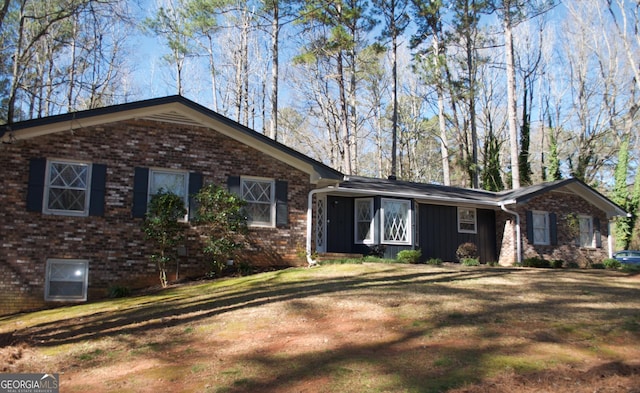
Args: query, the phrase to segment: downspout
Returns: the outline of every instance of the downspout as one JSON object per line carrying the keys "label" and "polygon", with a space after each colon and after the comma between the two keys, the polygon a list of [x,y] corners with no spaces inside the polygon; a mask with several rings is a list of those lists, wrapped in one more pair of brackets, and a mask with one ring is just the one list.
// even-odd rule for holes
{"label": "downspout", "polygon": [[313,225],[313,196],[318,193],[331,191],[336,189],[336,187],[326,187],[324,188],[311,190],[308,195],[307,221],[306,236],[306,246],[305,248],[307,261],[310,267],[316,265],[318,262],[311,257],[311,247],[312,243],[311,241]]}
{"label": "downspout", "polygon": [[499,205],[503,211],[514,216],[516,221],[516,259],[518,264],[521,264],[522,260],[521,238],[520,223],[520,218],[518,213],[514,211],[506,209],[504,202]]}

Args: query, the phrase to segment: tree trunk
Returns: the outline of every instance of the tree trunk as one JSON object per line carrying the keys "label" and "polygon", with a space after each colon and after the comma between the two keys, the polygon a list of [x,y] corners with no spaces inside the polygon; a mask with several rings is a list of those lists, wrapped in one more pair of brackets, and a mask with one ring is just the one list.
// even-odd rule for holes
{"label": "tree trunk", "polygon": [[510,10],[509,6],[505,4],[504,17],[506,65],[507,81],[507,103],[510,146],[510,154],[512,177],[512,188],[516,189],[520,188],[520,178],[518,161],[519,153],[518,155],[517,120],[516,87],[515,72],[514,51],[512,31],[512,24]]}
{"label": "tree trunk", "polygon": [[277,141],[278,137],[277,133],[278,129],[278,87],[279,59],[278,46],[280,26],[279,23],[279,4],[278,0],[274,0],[273,3],[273,8],[272,33],[272,74],[271,97],[271,113],[270,136],[272,139]]}

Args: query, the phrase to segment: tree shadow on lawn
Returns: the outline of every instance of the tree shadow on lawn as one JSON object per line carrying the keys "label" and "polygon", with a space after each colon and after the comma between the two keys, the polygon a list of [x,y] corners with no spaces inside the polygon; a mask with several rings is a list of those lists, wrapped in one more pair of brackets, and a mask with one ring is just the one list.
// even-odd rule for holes
{"label": "tree shadow on lawn", "polygon": [[[260,306],[272,303],[364,289],[403,292],[410,291],[431,291],[428,285],[498,277],[523,272],[515,269],[492,269],[415,272],[401,275],[388,270],[382,274],[375,272],[346,277],[307,279],[303,281],[283,283],[275,281],[279,274],[286,274],[286,270],[277,272],[272,276],[255,277],[254,286],[247,288],[243,285],[239,291],[234,285],[222,287],[202,285],[203,289],[210,291],[194,297],[164,298],[164,292],[158,293],[159,301],[153,301],[154,295],[148,301],[137,303],[125,310],[107,311],[98,312],[78,318],[45,323],[3,334],[4,344],[22,342],[37,346],[53,346],[124,334],[134,334],[156,328],[165,328],[193,322],[232,311]],[[533,279],[534,291],[549,292],[560,291],[563,298],[550,300],[537,304],[526,304],[527,308],[535,307],[541,311],[559,312],[558,307],[566,309],[573,303],[582,303],[572,295],[584,293],[594,294],[593,302],[624,300],[638,293],[627,288],[594,285],[588,273],[583,279],[559,284],[553,271],[539,271],[537,275],[546,275],[544,279]],[[485,314],[492,316],[522,309],[522,302],[500,299],[498,304]],[[436,289],[441,293],[447,290],[456,295],[473,299],[483,295],[482,291],[476,291],[458,286],[448,289],[441,285]],[[477,315],[467,315],[476,320],[486,313],[482,311]],[[633,311],[618,309],[611,311],[615,314]],[[402,269],[392,269],[404,274]],[[519,295],[516,290],[512,296]],[[177,291],[173,288],[167,291]]]}
{"label": "tree shadow on lawn", "polygon": [[[322,379],[326,387],[309,391],[359,391],[367,387],[366,377],[376,380],[381,390],[398,391],[438,392],[487,379],[485,363],[492,355],[525,352],[531,343],[561,343],[565,341],[562,330],[547,329],[555,320],[580,310],[587,310],[590,320],[579,319],[578,323],[594,325],[606,321],[610,324],[628,323],[626,331],[638,341],[640,337],[637,290],[633,285],[599,285],[593,281],[603,282],[601,272],[587,274],[563,271],[489,268],[448,270],[396,268],[344,277],[312,277],[290,282],[278,282],[279,276],[290,274],[284,271],[248,278],[252,285],[199,285],[184,293],[174,288],[141,298],[143,301],[122,310],[100,311],[77,318],[45,323],[17,330],[3,338],[8,342],[25,343],[34,347],[45,347],[78,343],[116,336],[132,348],[137,346],[136,335],[153,334],[154,330],[190,324],[230,312],[288,301],[297,314],[315,319],[326,312],[303,300],[325,295],[348,299],[353,295],[387,307],[399,307],[416,296],[416,307],[426,307],[445,298],[461,298],[458,308],[442,310],[441,314],[426,319],[404,320],[395,317],[390,323],[399,323],[392,339],[344,343],[336,348],[291,354],[245,352],[238,354],[230,363],[248,364],[268,371],[262,377],[250,374],[235,380],[220,390],[230,392],[260,391],[265,392],[300,391],[301,383]],[[415,345],[426,336],[448,329],[478,328],[486,325],[487,330],[477,334],[490,341],[480,346],[473,340],[435,344]],[[502,320],[513,324],[513,330],[521,329],[527,340],[508,345],[491,341],[493,328],[504,328]],[[161,358],[164,350],[178,345],[199,346],[185,337],[161,347],[163,351],[150,347],[153,356]],[[508,277],[514,284],[501,286],[490,282]],[[624,307],[597,307],[598,303],[625,303]],[[587,350],[591,343],[587,341],[571,345]],[[544,375],[560,379],[563,371],[554,371]],[[480,301],[479,307],[465,309],[465,303]],[[522,297],[537,293],[549,295],[539,299]],[[629,366],[634,379],[638,377],[638,367]],[[163,361],[169,364],[176,361],[168,355]],[[330,332],[332,325],[326,325],[319,328]],[[473,280],[487,280],[488,284],[479,284]],[[194,296],[193,289],[204,291]]]}
{"label": "tree shadow on lawn", "polygon": [[[229,286],[221,287],[211,286],[208,292],[195,297],[164,298],[163,292],[151,296],[161,298],[156,303],[151,299],[122,310],[100,311],[77,318],[44,323],[18,330],[5,335],[3,344],[22,343],[40,347],[61,345],[119,335],[134,334],[158,328],[166,328],[190,323],[229,312],[279,302],[364,289],[379,290],[397,289],[402,291],[404,285],[425,285],[446,282],[472,280],[484,277],[494,277],[512,273],[510,271],[468,271],[418,272],[407,274],[385,274],[381,277],[368,277],[381,274],[374,272],[349,277],[323,278],[287,283],[275,282],[273,276],[252,287],[239,289]],[[173,287],[167,291],[177,291]]]}

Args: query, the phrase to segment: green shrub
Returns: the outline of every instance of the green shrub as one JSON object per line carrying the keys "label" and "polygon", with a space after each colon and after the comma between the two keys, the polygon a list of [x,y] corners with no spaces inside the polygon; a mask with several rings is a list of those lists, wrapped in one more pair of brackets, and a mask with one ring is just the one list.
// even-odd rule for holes
{"label": "green shrub", "polygon": [[605,265],[602,263],[593,263],[592,265],[591,263],[591,268],[594,269],[605,269]]}
{"label": "green shrub", "polygon": [[438,258],[431,258],[426,261],[426,264],[430,265],[434,265],[439,266],[437,265],[442,265],[443,262],[442,259]]}
{"label": "green shrub", "polygon": [[567,264],[566,264],[568,268],[576,269],[574,268],[580,268],[579,264],[577,262],[571,261],[572,262],[567,262]]}
{"label": "green shrub", "polygon": [[465,266],[479,266],[480,264],[479,259],[477,258],[465,258],[461,259],[460,263]]}
{"label": "green shrub", "polygon": [[542,258],[536,257],[531,257],[523,260],[522,265],[522,266],[526,267],[543,268],[549,268],[551,267],[551,263],[549,261]]}
{"label": "green shrub", "polygon": [[197,227],[198,231],[203,239],[204,246],[203,251],[209,257],[214,273],[220,274],[225,267],[227,259],[234,259],[239,251],[246,247],[247,221],[243,209],[246,204],[242,199],[231,193],[227,189],[215,184],[209,184],[201,189],[198,193],[193,196],[197,204],[196,216],[193,222]]}
{"label": "green shrub", "polygon": [[617,260],[612,258],[607,258],[602,261],[605,268],[610,269],[616,269],[620,268],[622,264]]}
{"label": "green shrub", "polygon": [[477,258],[478,254],[477,247],[474,243],[468,242],[459,245],[456,251],[456,257],[461,263],[463,259],[468,258]]}
{"label": "green shrub", "polygon": [[621,269],[623,272],[628,273],[640,273],[640,265],[634,264],[622,264]]}
{"label": "green shrub", "polygon": [[150,256],[151,260],[155,262],[158,268],[160,282],[163,288],[168,285],[166,270],[167,263],[173,260],[177,262],[176,247],[184,238],[185,225],[179,221],[186,215],[187,211],[185,207],[183,198],[171,192],[165,190],[161,188],[157,194],[153,195],[148,204],[148,210],[142,224],[142,228],[145,234],[145,239],[153,241],[155,248],[155,252]]}
{"label": "green shrub", "polygon": [[565,261],[557,259],[551,261],[551,267],[554,268],[558,269],[563,267]]}
{"label": "green shrub", "polygon": [[491,267],[497,266],[499,265],[498,261],[491,261],[487,262],[488,267],[489,266],[493,266]]}
{"label": "green shrub", "polygon": [[396,258],[399,262],[404,263],[408,263],[415,264],[420,262],[421,255],[421,251],[420,249],[417,249],[413,250],[403,250],[398,253]]}
{"label": "green shrub", "polygon": [[113,285],[108,288],[108,296],[111,298],[121,298],[130,296],[132,290],[128,287],[120,285]]}

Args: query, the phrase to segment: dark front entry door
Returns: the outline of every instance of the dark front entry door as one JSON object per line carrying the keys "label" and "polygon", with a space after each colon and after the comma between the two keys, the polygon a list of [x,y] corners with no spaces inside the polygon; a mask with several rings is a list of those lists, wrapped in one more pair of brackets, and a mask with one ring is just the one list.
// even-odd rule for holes
{"label": "dark front entry door", "polygon": [[353,236],[353,199],[346,198],[327,196],[327,252],[349,253],[352,252]]}

